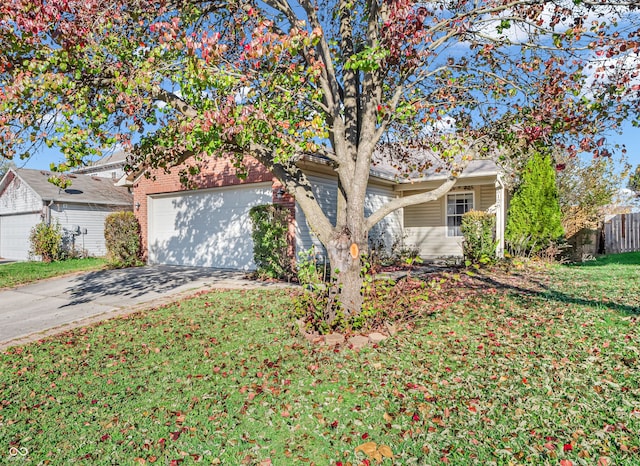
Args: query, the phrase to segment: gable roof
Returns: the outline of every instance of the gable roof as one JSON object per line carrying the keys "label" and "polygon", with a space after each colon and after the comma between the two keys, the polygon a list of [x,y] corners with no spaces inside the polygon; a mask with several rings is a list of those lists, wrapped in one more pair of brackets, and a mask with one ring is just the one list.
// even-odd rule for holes
{"label": "gable roof", "polygon": [[121,150],[108,154],[97,160],[83,167],[75,169],[72,173],[79,174],[86,174],[109,170],[110,169],[123,169],[127,161],[127,153],[122,150]]}
{"label": "gable roof", "polygon": [[[380,173],[384,177],[391,177],[399,184],[422,182],[440,181],[451,177],[451,171],[454,165],[459,168],[464,167],[457,177],[460,179],[490,176],[496,176],[502,171],[493,159],[487,158],[475,158],[467,162],[463,160],[462,154],[455,156],[451,163],[445,162],[440,155],[424,147],[405,146],[397,143],[380,144],[374,152],[372,159],[372,174]],[[407,167],[406,169],[398,167]]]}
{"label": "gable roof", "polygon": [[0,182],[0,194],[14,178],[18,178],[32,189],[44,201],[64,202],[85,204],[130,206],[133,202],[133,198],[126,188],[116,187],[110,179],[81,175],[68,175],[72,182],[72,186],[63,190],[47,181],[54,173],[45,170],[25,169],[17,169],[11,168]]}
{"label": "gable roof", "polygon": [[[411,173],[405,175],[402,171],[394,167],[390,160],[379,156],[373,160],[370,174],[372,177],[399,185],[409,184],[413,184],[421,182],[440,181],[447,179],[451,176],[449,171],[443,163],[437,159],[434,159],[433,164],[419,174]],[[470,161],[457,178],[462,179],[497,176],[501,171],[496,162],[490,159],[476,159]],[[329,159],[311,155],[305,155],[303,160],[320,165],[330,165]]]}

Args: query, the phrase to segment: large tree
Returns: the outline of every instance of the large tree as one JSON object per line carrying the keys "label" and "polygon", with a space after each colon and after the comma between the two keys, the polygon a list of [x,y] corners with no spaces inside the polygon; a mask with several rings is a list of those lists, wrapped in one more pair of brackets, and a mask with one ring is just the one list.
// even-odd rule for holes
{"label": "large tree", "polygon": [[[450,190],[470,158],[516,156],[529,153],[528,144],[553,144],[573,153],[584,151],[607,154],[601,132],[619,124],[639,103],[638,65],[639,39],[637,1],[553,0],[454,0],[448,1],[372,0],[8,0],[0,5],[0,139],[3,157],[22,156],[40,142],[58,146],[67,158],[60,170],[82,163],[83,157],[116,143],[131,147],[133,171],[175,167],[185,161],[223,155],[233,157],[239,167],[247,153],[261,161],[297,199],[311,227],[326,248],[335,276],[334,295],[347,315],[360,311],[361,262],[358,251],[366,251],[368,231],[383,217],[404,206],[435,200]],[[386,154],[387,162],[418,177],[438,159],[439,169],[448,170],[452,176],[431,192],[398,198],[367,217],[364,210],[365,192],[375,154]],[[339,189],[336,221],[332,223],[314,198],[309,181],[296,162],[307,153],[322,157],[334,168]],[[196,166],[185,169],[185,174],[197,172]]]}

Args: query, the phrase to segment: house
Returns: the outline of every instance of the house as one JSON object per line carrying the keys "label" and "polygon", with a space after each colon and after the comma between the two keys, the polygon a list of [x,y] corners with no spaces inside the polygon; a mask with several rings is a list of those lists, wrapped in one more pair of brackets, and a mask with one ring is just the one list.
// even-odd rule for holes
{"label": "house", "polygon": [[[210,158],[193,181],[198,189],[190,190],[181,185],[176,169],[170,174],[156,170],[151,178],[140,176],[131,180],[133,184],[135,212],[141,226],[143,249],[150,264],[184,265],[249,270],[254,269],[249,209],[256,205],[274,203],[289,207],[294,218],[289,231],[297,252],[308,251],[313,245],[321,253],[324,249],[308,227],[303,212],[293,198],[285,192],[278,180],[254,159],[246,158],[247,178],[238,179],[233,165],[229,160]],[[500,180],[499,171],[494,163],[489,161],[473,161],[465,170],[452,191],[437,201],[404,208],[389,215],[375,227],[369,236],[389,250],[394,244],[417,249],[422,258],[462,256],[462,239],[459,226],[463,213],[471,209],[490,210],[496,213],[497,224],[498,254],[502,254],[505,217],[505,189]],[[435,173],[418,180],[402,182],[383,170],[372,171],[365,207],[367,215],[393,198],[436,188],[445,176]],[[314,195],[330,218],[335,219],[337,184],[331,168],[321,160],[308,157],[300,165],[313,185]]]}
{"label": "house", "polygon": [[86,166],[74,170],[73,174],[82,174],[110,179],[116,181],[122,178],[125,174],[124,168],[126,164],[127,153],[121,149],[104,156],[96,161]]}
{"label": "house", "polygon": [[48,182],[51,172],[40,170],[11,168],[0,181],[0,257],[15,260],[25,260],[29,259],[30,242],[29,238],[32,227],[41,222],[58,222],[76,250],[83,251],[92,256],[102,256],[106,253],[104,237],[104,223],[106,216],[115,211],[133,210],[132,196],[127,188],[116,187],[111,179],[71,174],[72,185],[66,189],[61,189]]}

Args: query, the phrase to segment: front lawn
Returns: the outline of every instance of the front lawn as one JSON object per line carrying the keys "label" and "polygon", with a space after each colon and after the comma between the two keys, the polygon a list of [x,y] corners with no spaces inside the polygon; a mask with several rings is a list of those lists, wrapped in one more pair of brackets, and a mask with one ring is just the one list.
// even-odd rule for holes
{"label": "front lawn", "polygon": [[206,293],[180,303],[119,318],[5,352],[0,358],[0,455],[19,464],[317,464],[376,464],[376,457],[384,464],[466,464],[640,465],[640,328],[640,266],[628,264],[618,268],[605,264],[600,267],[556,267],[532,272],[526,269],[485,275],[453,277],[441,287],[427,287],[432,298],[408,328],[378,346],[356,351],[313,346],[300,337],[291,321],[291,297],[284,291],[239,291]]}
{"label": "front lawn", "polygon": [[72,259],[48,263],[32,261],[24,262],[16,262],[0,264],[0,288],[10,287],[52,277],[59,276],[74,272],[98,270],[104,268],[106,264],[106,260],[101,258],[86,258],[84,259]]}

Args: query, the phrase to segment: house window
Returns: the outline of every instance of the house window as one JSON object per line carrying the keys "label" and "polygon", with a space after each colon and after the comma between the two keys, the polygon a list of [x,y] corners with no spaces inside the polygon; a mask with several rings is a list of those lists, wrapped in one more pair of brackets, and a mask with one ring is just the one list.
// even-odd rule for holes
{"label": "house window", "polygon": [[451,237],[456,236],[462,236],[460,228],[463,214],[473,209],[473,195],[472,191],[467,193],[455,193],[447,195],[447,236]]}

